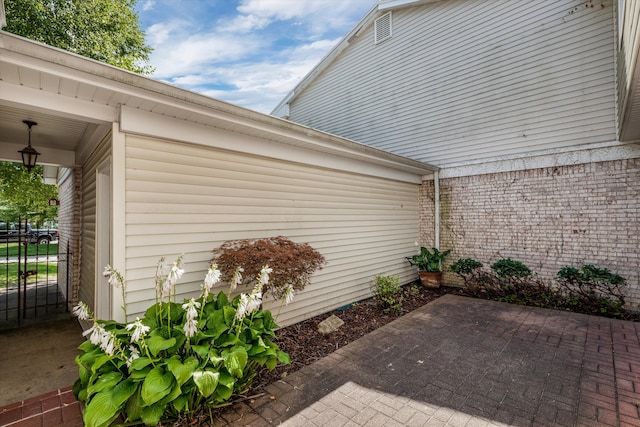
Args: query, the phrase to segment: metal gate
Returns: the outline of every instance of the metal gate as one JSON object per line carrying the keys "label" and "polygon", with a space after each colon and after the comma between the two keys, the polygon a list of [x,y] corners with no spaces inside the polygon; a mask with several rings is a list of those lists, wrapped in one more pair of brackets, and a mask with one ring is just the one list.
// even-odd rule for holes
{"label": "metal gate", "polygon": [[67,299],[70,294],[70,274],[64,274],[65,283],[58,283],[58,268],[63,268],[66,272],[71,273],[72,257],[68,244],[66,248],[59,248],[58,230],[49,226],[41,227],[36,224],[31,224],[26,220],[20,220],[16,222],[0,221],[0,328],[14,327],[58,316],[69,311]]}

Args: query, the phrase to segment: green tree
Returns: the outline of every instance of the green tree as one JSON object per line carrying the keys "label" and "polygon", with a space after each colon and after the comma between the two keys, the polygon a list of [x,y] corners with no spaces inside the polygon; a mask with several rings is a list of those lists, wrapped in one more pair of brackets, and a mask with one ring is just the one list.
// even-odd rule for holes
{"label": "green tree", "polygon": [[137,0],[5,0],[7,26],[3,30],[40,42],[76,53],[106,63],[141,74],[150,74],[155,70],[148,63],[152,49],[145,44],[144,33],[140,27],[137,14],[134,8]]}
{"label": "green tree", "polygon": [[37,223],[55,218],[57,214],[57,208],[49,206],[49,199],[57,197],[58,193],[56,185],[43,184],[42,166],[37,166],[29,173],[21,163],[0,162],[0,221],[15,221],[19,218],[23,218],[29,214],[29,220]]}

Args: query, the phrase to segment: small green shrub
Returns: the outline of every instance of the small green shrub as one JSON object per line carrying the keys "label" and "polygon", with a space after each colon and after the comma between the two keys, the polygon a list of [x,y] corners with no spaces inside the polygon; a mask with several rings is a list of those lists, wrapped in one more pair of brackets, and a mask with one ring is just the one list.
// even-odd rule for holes
{"label": "small green shrub", "polygon": [[450,266],[450,270],[460,276],[467,285],[470,278],[478,269],[483,267],[483,264],[471,258],[463,258],[458,260]]}
{"label": "small green shrub", "polygon": [[374,294],[378,307],[382,309],[385,313],[393,312],[400,313],[404,299],[404,294],[401,285],[401,280],[400,276],[386,276],[379,273],[374,280]]}
{"label": "small green shrub", "polygon": [[622,276],[612,273],[607,269],[599,268],[588,264],[579,269],[572,267],[564,267],[558,271],[557,276],[558,284],[572,304],[582,307],[590,312],[599,312],[603,315],[611,317],[617,317],[624,311],[623,308],[625,301],[623,289],[626,285],[626,281]]}
{"label": "small green shrub", "polygon": [[522,262],[508,259],[503,259],[496,262],[491,266],[491,268],[499,278],[522,278],[527,277],[531,275],[531,270],[525,265]]}

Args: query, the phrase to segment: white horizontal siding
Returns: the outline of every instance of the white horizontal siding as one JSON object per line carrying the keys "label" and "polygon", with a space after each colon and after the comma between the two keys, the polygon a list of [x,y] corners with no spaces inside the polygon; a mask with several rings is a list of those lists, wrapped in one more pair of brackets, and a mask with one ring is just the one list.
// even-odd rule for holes
{"label": "white horizontal siding", "polygon": [[298,294],[293,304],[282,312],[279,323],[288,324],[369,296],[371,282],[377,273],[400,274],[405,282],[413,280],[416,274],[403,258],[415,252],[419,221],[418,185],[213,149],[206,147],[128,136],[126,146],[126,267],[128,312],[133,316],[147,308],[154,300],[153,278],[156,262],[164,255],[169,261],[184,252],[187,272],[178,286],[178,298],[190,297],[198,293],[213,249],[229,239],[258,238],[283,235],[297,242],[306,242],[322,253],[329,262],[325,268],[314,275],[312,285]]}
{"label": "white horizontal siding", "polygon": [[289,119],[386,150],[441,166],[458,162],[615,140],[614,31],[614,8],[610,0],[586,7],[583,1],[516,2],[505,0],[452,0],[396,10],[393,15],[393,38],[374,46],[371,26],[363,31],[343,53],[303,91],[292,100]]}
{"label": "white horizontal siding", "polygon": [[[102,141],[96,149],[82,166],[82,209],[81,240],[82,238],[80,261],[79,300],[87,304],[95,311],[94,302],[95,300],[96,256],[96,171],[99,165],[105,161],[109,156],[111,151],[111,138],[110,134],[106,139]],[[100,271],[104,266],[98,266]]]}

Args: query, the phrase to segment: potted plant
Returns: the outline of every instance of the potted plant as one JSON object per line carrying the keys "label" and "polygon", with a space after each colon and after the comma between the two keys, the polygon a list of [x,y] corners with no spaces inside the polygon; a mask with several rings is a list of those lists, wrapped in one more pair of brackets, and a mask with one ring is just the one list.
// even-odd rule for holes
{"label": "potted plant", "polygon": [[420,253],[406,258],[411,265],[418,267],[421,282],[423,286],[435,288],[439,287],[442,282],[442,263],[452,250],[439,251],[435,246],[431,251],[424,247],[420,247]]}

